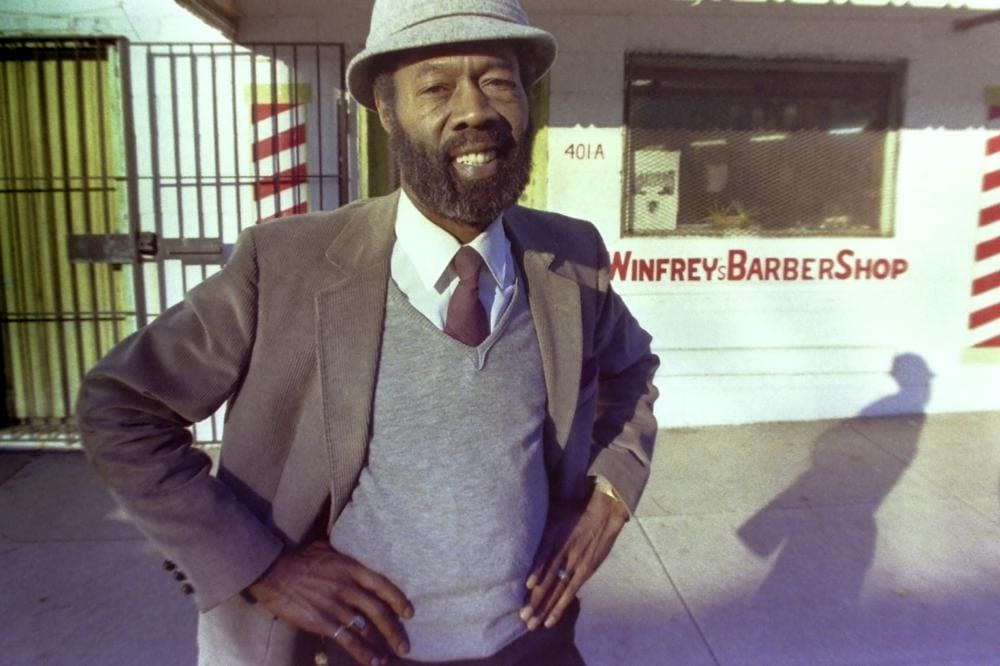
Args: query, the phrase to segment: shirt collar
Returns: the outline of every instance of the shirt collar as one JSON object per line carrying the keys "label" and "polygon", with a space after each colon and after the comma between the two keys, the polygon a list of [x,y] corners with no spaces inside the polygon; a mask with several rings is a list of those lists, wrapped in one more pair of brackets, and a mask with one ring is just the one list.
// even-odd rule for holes
{"label": "shirt collar", "polygon": [[[420,212],[404,190],[400,192],[395,229],[397,246],[408,257],[420,280],[427,288],[441,290],[439,282],[447,283],[453,275],[449,264],[461,245],[453,236],[435,224]],[[481,233],[467,244],[480,254],[491,274],[501,288],[509,286],[513,281],[512,261],[509,241],[504,230],[501,214]],[[442,279],[448,273],[449,280]]]}

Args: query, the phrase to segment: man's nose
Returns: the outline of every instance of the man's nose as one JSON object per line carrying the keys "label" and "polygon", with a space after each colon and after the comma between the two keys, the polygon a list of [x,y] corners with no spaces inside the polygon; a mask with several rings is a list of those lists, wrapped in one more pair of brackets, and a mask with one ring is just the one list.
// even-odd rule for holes
{"label": "man's nose", "polygon": [[472,82],[463,82],[455,91],[452,100],[452,130],[459,130],[480,127],[498,119],[499,115],[489,98],[478,85]]}

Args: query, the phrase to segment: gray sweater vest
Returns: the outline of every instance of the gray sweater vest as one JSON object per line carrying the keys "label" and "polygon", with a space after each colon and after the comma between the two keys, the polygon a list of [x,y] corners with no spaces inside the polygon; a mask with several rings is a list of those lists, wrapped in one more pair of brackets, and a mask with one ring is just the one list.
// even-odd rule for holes
{"label": "gray sweater vest", "polygon": [[390,280],[368,458],[351,499],[333,527],[331,545],[391,579],[414,604],[414,618],[403,622],[411,643],[409,658],[429,662],[489,656],[526,631],[517,613],[525,601],[525,582],[544,527],[548,506],[548,486],[543,457],[542,432],[545,410],[545,389],[537,337],[520,279],[512,299],[492,334],[477,348],[468,347],[444,334],[410,305]]}

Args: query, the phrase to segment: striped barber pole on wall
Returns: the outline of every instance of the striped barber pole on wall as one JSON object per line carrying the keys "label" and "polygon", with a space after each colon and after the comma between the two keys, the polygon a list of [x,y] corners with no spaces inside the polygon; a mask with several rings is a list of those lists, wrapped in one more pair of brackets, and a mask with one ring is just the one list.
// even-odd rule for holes
{"label": "striped barber pole on wall", "polygon": [[288,84],[284,85],[257,85],[252,92],[252,114],[254,125],[254,142],[252,152],[255,173],[254,196],[258,209],[258,219],[263,220],[308,212],[309,208],[308,184],[306,114],[310,99],[310,88],[308,84]]}
{"label": "striped barber pole on wall", "polygon": [[986,101],[987,123],[986,156],[982,186],[982,199],[977,229],[974,272],[972,288],[972,309],[969,319],[972,348],[1000,351],[1000,87],[986,88]]}

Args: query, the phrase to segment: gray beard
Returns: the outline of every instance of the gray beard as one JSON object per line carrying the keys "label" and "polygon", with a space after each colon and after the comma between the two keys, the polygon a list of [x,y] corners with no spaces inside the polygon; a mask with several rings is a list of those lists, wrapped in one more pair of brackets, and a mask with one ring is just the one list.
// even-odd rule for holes
{"label": "gray beard", "polygon": [[[519,144],[514,140],[509,125],[496,124],[484,130],[468,130],[447,143],[437,155],[430,154],[413,143],[394,117],[395,126],[389,137],[391,153],[411,194],[433,213],[482,231],[504,210],[515,204],[529,181],[534,129],[529,123],[524,138]],[[461,181],[453,171],[451,158],[447,154],[460,146],[485,138],[498,145],[497,156],[499,163],[497,172],[489,178],[473,181]]]}

